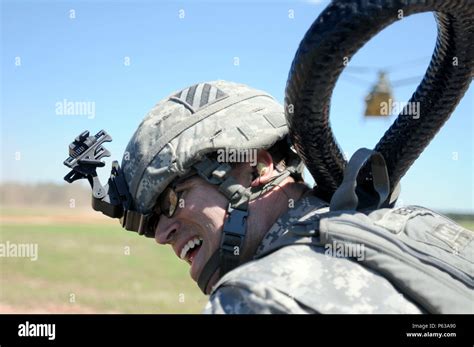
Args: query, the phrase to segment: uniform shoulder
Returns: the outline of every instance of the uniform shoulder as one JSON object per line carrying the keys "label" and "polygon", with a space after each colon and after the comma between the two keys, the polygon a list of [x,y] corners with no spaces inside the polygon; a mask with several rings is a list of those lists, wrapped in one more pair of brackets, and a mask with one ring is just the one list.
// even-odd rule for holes
{"label": "uniform shoulder", "polygon": [[248,311],[248,307],[258,307],[257,312],[265,312],[264,306],[270,311],[293,313],[309,312],[328,313],[420,313],[419,309],[399,292],[388,280],[355,261],[345,258],[338,258],[327,255],[324,249],[307,245],[292,245],[277,250],[259,259],[248,262],[225,275],[216,285],[210,298],[210,305],[224,306],[229,304],[236,311]]}

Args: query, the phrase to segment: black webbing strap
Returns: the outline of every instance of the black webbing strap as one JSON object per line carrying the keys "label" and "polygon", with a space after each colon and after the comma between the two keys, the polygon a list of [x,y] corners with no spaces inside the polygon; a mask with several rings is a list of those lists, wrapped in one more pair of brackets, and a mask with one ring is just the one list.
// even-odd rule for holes
{"label": "black webbing strap", "polygon": [[198,279],[198,285],[201,290],[204,294],[207,294],[206,291],[208,285],[213,275],[218,269],[220,266],[220,251],[218,248],[218,250],[214,252],[214,253],[205,265]]}

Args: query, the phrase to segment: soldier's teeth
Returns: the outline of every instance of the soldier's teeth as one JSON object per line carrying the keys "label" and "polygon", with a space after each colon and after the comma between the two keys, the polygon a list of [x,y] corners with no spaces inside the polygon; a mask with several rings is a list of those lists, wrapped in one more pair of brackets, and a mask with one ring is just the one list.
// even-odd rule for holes
{"label": "soldier's teeth", "polygon": [[200,246],[203,240],[203,239],[199,237],[196,237],[191,240],[188,241],[188,242],[183,248],[180,253],[180,258],[184,260],[187,254],[190,250],[195,248],[196,245]]}
{"label": "soldier's teeth", "polygon": [[188,245],[186,244],[182,249],[180,254],[180,258],[183,259],[184,259],[184,258],[187,253],[189,249]]}

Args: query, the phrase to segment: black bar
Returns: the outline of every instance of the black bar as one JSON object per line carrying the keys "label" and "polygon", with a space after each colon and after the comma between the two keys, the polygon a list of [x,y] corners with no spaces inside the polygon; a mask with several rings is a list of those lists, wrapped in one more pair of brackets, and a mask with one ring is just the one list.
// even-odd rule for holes
{"label": "black bar", "polygon": [[[334,346],[355,345],[366,345],[371,342],[383,346],[415,345],[466,346],[473,346],[472,315],[305,315],[283,316],[279,315],[239,316],[188,315],[87,315],[0,315],[0,347],[32,345],[37,346],[66,346],[82,344],[89,345],[103,344],[110,347],[114,343],[140,345],[146,342],[154,345],[173,344],[182,345],[183,342],[201,343],[206,344],[213,341],[222,344],[227,340],[244,345],[255,344],[260,339],[266,346],[272,339],[281,345],[283,340],[300,345],[302,338],[310,341],[312,346],[330,345]],[[19,336],[20,330],[24,333],[36,333],[40,329],[32,330],[31,324],[54,324],[54,340],[51,330],[42,329],[45,336]],[[439,338],[436,334],[452,334],[456,336],[443,335]],[[413,333],[421,336],[407,336]]]}

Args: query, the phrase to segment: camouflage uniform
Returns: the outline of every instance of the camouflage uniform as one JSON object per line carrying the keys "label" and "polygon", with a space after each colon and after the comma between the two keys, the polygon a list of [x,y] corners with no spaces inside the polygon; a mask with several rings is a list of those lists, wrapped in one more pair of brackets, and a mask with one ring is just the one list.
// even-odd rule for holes
{"label": "camouflage uniform", "polygon": [[[327,205],[309,193],[275,223],[263,239],[252,261],[241,265],[240,254],[228,250],[242,247],[247,227],[245,223],[249,203],[290,175],[297,179],[301,178],[302,164],[288,142],[288,129],[283,108],[268,94],[241,84],[223,81],[212,81],[194,85],[171,95],[157,104],[144,119],[130,141],[122,163],[123,173],[136,209],[127,213],[126,221],[130,212],[145,216],[151,212],[158,197],[168,185],[193,170],[219,190],[229,200],[228,215],[224,223],[220,246],[209,259],[199,277],[198,286],[207,294],[210,279],[217,270],[222,277],[212,292],[206,312],[215,313],[313,312],[324,313],[445,313],[472,312],[472,299],[474,284],[472,269],[472,234],[434,214],[418,207],[404,210],[375,208],[370,215],[356,213],[352,191],[359,170],[370,155],[376,191],[381,201],[387,190],[388,179],[384,162],[368,149],[359,149],[347,164],[343,182],[331,200],[330,212],[321,218],[317,237],[296,238],[294,227],[304,221],[319,220],[318,215],[329,210]],[[288,146],[288,160],[276,179],[255,191],[241,185],[229,174],[230,166],[212,157],[219,150],[271,149],[275,144],[283,142]],[[335,258],[325,254],[326,240],[345,238],[365,246],[366,259]],[[296,242],[277,249],[282,242],[289,239]]]}
{"label": "camouflage uniform", "polygon": [[264,237],[253,260],[228,273],[218,281],[212,292],[204,313],[235,313],[240,314],[265,313],[423,313],[420,309],[401,294],[387,279],[356,262],[347,258],[337,258],[325,254],[324,248],[297,244],[281,248],[260,258],[259,256],[269,250],[281,237],[287,233],[290,226],[297,221],[305,221],[317,218],[318,214],[329,211],[325,203],[308,192],[273,225]]}
{"label": "camouflage uniform", "polygon": [[[223,81],[212,81],[194,85],[171,95],[158,103],[146,116],[128,144],[122,163],[123,184],[118,166],[111,178],[113,186],[129,188],[128,195],[121,191],[121,197],[130,195],[123,207],[122,224],[126,229],[154,237],[155,229],[149,219],[158,197],[172,183],[190,173],[196,173],[219,190],[229,200],[228,215],[224,222],[220,246],[209,259],[200,274],[197,285],[207,294],[211,277],[219,271],[221,278],[214,288],[205,312],[212,313],[473,313],[474,284],[473,259],[474,245],[472,233],[432,211],[414,206],[399,209],[381,208],[380,204],[368,214],[356,212],[355,183],[358,171],[370,156],[374,186],[381,202],[386,200],[388,177],[385,164],[380,155],[366,149],[359,149],[347,164],[343,181],[330,202],[330,213],[327,204],[308,192],[271,227],[261,242],[252,261],[242,265],[241,252],[234,253],[244,245],[249,202],[256,199],[289,176],[300,181],[303,164],[288,140],[288,129],[283,108],[268,94],[241,84]],[[219,150],[271,149],[277,143],[286,145],[285,166],[272,181],[256,189],[242,186],[230,174],[231,166],[212,157]],[[365,259],[336,258],[326,254],[325,248],[332,239],[366,246]],[[115,204],[108,212],[115,214],[117,209]],[[100,210],[105,203],[101,200]],[[311,227],[318,223],[318,229]]]}

